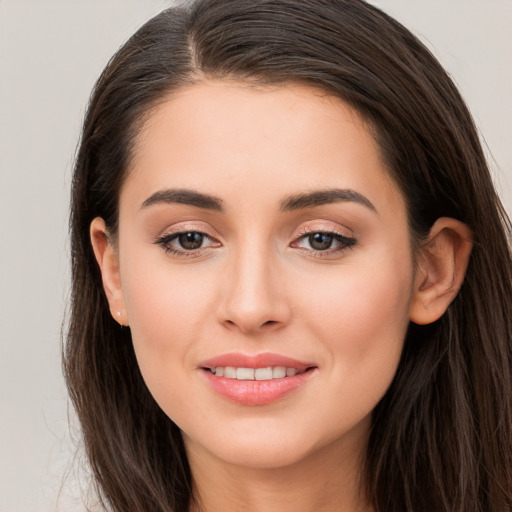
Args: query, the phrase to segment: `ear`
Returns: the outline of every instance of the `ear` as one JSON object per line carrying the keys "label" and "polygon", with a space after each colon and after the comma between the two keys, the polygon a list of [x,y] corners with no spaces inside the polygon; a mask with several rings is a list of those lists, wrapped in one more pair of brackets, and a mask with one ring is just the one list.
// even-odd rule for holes
{"label": "ear", "polygon": [[409,317],[412,322],[422,325],[429,324],[439,319],[444,313],[457,294],[462,284],[466,271],[472,247],[471,231],[467,225],[454,219],[444,217],[438,219],[433,225],[427,240],[421,249],[418,258],[413,294],[409,313]]}
{"label": "ear", "polygon": [[91,222],[90,229],[90,236],[93,249],[96,259],[101,271],[103,287],[110,307],[111,314],[115,321],[124,326],[129,324],[122,289],[119,268],[119,262],[117,252],[110,237],[103,218],[97,217]]}

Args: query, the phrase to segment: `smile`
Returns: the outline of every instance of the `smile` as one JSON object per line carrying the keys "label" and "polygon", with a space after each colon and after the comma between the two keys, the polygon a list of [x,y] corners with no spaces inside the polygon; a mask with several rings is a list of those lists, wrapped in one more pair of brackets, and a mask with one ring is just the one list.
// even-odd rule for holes
{"label": "smile", "polygon": [[229,379],[262,381],[266,380],[279,379],[293,376],[300,373],[303,373],[305,370],[300,371],[295,368],[289,368],[282,366],[259,368],[252,368],[227,366],[225,367],[219,366],[214,368],[210,368],[211,373],[219,377],[224,377]]}
{"label": "smile", "polygon": [[202,375],[210,389],[228,401],[247,406],[261,406],[271,404],[299,391],[318,373],[318,366],[311,362],[301,361],[278,354],[264,353],[253,355],[238,353],[230,353],[221,355],[204,361],[198,365]]}

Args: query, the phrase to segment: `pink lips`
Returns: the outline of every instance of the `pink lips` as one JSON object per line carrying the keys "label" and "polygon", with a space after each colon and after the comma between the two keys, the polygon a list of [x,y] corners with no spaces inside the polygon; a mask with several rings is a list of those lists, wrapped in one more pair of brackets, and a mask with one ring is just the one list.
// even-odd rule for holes
{"label": "pink lips", "polygon": [[[254,355],[247,355],[239,353],[232,353],[215,357],[204,361],[199,364],[203,375],[207,382],[217,393],[234,402],[245,405],[265,405],[276,401],[304,385],[314,373],[313,369],[317,366],[311,363],[303,362],[277,354],[265,353]],[[299,372],[293,376],[268,380],[239,380],[216,376],[211,372],[209,368],[222,367],[251,368],[279,367],[294,368]]]}

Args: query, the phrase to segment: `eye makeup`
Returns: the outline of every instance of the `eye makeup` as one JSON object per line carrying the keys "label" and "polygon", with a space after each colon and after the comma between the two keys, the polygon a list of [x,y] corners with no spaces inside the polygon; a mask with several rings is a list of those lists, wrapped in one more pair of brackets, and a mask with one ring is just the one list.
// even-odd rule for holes
{"label": "eye makeup", "polygon": [[354,247],[357,243],[356,239],[331,229],[319,229],[314,227],[312,228],[304,228],[299,232],[299,236],[290,244],[290,247],[300,249],[304,254],[319,258],[327,258],[339,255],[345,251]]}
{"label": "eye makeup", "polygon": [[[330,257],[341,253],[346,250],[355,246],[357,242],[354,238],[347,236],[336,231],[324,229],[322,230],[305,228],[301,231],[299,235],[289,246],[295,248],[308,255],[319,258]],[[181,229],[158,236],[154,243],[162,247],[166,253],[178,257],[191,257],[203,255],[206,251],[210,251],[222,245],[221,243],[206,233],[202,231],[191,229]]]}
{"label": "eye makeup", "polygon": [[181,230],[161,235],[153,242],[162,247],[165,252],[177,257],[192,257],[201,255],[210,250],[216,247],[221,247],[220,243],[204,232],[191,229],[189,230]]}

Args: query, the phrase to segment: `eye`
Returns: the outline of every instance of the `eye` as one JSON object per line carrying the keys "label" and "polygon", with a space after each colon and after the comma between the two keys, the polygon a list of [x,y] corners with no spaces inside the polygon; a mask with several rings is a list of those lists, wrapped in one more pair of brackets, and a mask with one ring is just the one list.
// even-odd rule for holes
{"label": "eye", "polygon": [[315,256],[320,257],[326,256],[334,253],[338,253],[356,245],[356,240],[336,232],[324,231],[314,231],[305,233],[292,243],[292,247],[298,248],[310,253]]}
{"label": "eye", "polygon": [[312,249],[321,251],[329,249],[332,245],[334,240],[334,235],[331,233],[315,233],[307,236],[307,240],[309,244]]}
{"label": "eye", "polygon": [[200,248],[202,245],[205,237],[202,233],[194,232],[188,232],[177,235],[176,239],[182,248],[188,250],[192,250]]}
{"label": "eye", "polygon": [[185,231],[175,232],[162,235],[154,242],[163,247],[166,252],[179,256],[188,256],[197,255],[203,249],[207,249],[220,246],[221,244],[205,233],[191,230],[192,231]]}

